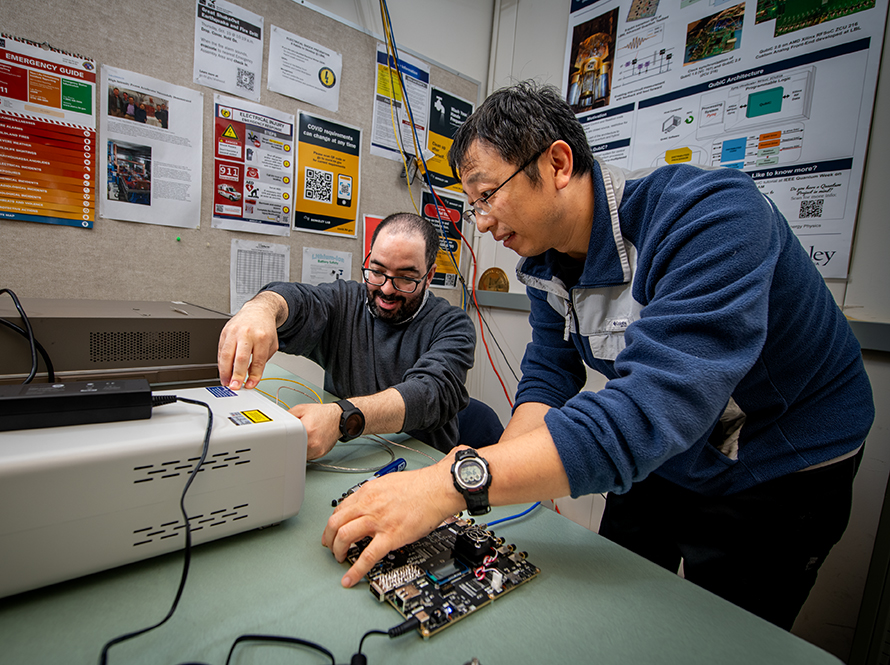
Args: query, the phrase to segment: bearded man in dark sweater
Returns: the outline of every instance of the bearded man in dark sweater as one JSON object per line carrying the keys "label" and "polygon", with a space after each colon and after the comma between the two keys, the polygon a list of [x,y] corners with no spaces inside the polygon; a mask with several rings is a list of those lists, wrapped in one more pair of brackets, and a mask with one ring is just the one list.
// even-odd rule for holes
{"label": "bearded man in dark sweater", "polygon": [[[444,452],[451,450],[459,440],[458,412],[462,412],[460,429],[472,427],[475,446],[496,442],[503,428],[495,421],[494,432],[485,432],[480,424],[495,414],[487,407],[469,397],[464,384],[467,372],[474,362],[475,328],[465,312],[429,292],[440,238],[432,224],[411,213],[396,213],[383,220],[373,235],[367,268],[363,268],[364,283],[340,280],[316,286],[279,282],[267,285],[232,318],[222,331],[219,347],[219,367],[221,383],[233,389],[256,387],[268,359],[278,350],[311,359],[325,369],[325,390],[349,401],[297,405],[291,409],[307,429],[309,460],[325,455],[338,441],[357,437],[356,419],[344,422],[355,408],[362,413],[363,434],[405,432]],[[480,410],[490,417],[478,418]]]}

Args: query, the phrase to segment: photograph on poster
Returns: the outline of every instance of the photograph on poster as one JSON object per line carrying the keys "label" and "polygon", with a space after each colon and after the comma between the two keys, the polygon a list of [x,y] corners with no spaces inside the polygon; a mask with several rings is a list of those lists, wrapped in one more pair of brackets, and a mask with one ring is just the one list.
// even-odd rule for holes
{"label": "photograph on poster", "polygon": [[741,47],[742,29],[745,10],[745,2],[691,23],[687,27],[687,34],[684,59],[684,64],[688,64],[728,53]]}
{"label": "photograph on poster", "polygon": [[610,100],[611,73],[614,60],[618,12],[617,8],[575,26],[572,32],[571,50],[574,66],[569,73],[567,100],[576,114],[609,105]]}
{"label": "photograph on poster", "polygon": [[152,96],[142,91],[131,89],[121,89],[116,85],[108,84],[108,116],[134,121],[160,128],[167,129],[169,120],[168,100]]}
{"label": "photograph on poster", "polygon": [[877,0],[866,0],[858,2],[848,2],[844,0],[757,0],[756,24],[776,19],[774,35],[776,37],[840,18],[844,18],[852,14],[875,8]]}
{"label": "photograph on poster", "polygon": [[138,145],[116,141],[108,141],[108,165],[107,196],[108,200],[147,205],[151,205],[151,147],[143,145]]}

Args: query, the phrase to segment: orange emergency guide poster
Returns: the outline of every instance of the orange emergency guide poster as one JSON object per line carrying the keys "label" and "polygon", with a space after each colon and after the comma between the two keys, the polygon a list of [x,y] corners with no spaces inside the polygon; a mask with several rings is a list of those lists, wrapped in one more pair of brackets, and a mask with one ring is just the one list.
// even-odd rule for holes
{"label": "orange emergency guide poster", "polygon": [[94,60],[4,34],[0,39],[0,219],[28,221],[92,228],[95,218],[96,132],[95,96],[96,70]]}

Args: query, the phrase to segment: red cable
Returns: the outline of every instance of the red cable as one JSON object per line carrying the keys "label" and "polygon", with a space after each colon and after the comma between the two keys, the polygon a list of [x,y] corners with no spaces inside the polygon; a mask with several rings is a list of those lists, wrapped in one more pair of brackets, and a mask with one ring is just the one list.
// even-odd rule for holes
{"label": "red cable", "polygon": [[[484,333],[484,326],[481,313],[476,297],[476,286],[477,260],[474,252],[470,244],[452,219],[451,224],[470,251],[473,264],[473,278],[471,284],[471,291],[473,302],[477,310],[480,325],[479,330],[490,364],[501,385],[508,403],[512,410],[513,404],[506,386],[493,361]],[[444,210],[448,209],[437,193],[431,189],[435,198]],[[459,272],[459,266],[457,268]]]}

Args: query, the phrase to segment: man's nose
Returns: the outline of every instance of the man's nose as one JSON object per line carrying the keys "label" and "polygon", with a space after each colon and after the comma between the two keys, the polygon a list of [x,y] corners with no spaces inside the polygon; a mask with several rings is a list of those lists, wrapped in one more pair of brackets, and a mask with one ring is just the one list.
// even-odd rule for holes
{"label": "man's nose", "polygon": [[483,215],[477,214],[475,215],[477,229],[482,233],[490,232],[495,225],[495,221],[491,214]]}
{"label": "man's nose", "polygon": [[379,289],[385,296],[390,296],[396,293],[397,291],[394,286],[392,279],[386,279]]}

